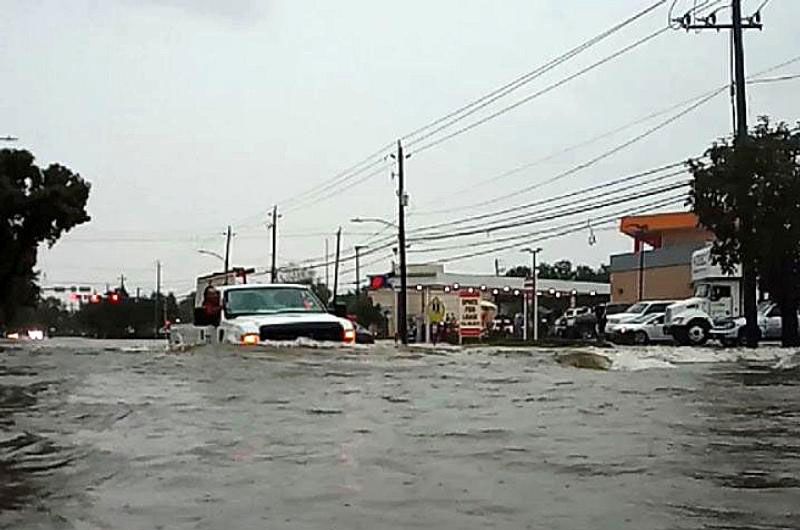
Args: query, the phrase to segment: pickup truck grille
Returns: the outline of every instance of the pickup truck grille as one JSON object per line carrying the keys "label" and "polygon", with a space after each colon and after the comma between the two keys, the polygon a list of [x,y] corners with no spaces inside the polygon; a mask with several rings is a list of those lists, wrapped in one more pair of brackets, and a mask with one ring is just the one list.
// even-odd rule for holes
{"label": "pickup truck grille", "polygon": [[260,341],[292,341],[302,337],[318,341],[331,341],[342,342],[343,338],[343,329],[340,324],[333,322],[321,323],[306,323],[265,325],[260,327]]}

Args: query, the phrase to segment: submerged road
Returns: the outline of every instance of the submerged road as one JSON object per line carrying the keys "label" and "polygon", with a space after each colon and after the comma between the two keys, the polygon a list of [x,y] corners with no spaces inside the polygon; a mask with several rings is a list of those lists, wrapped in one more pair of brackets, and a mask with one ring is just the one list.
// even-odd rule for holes
{"label": "submerged road", "polygon": [[5,348],[0,354],[0,528],[69,529],[407,529],[534,528],[551,529],[800,528],[800,369],[788,363],[773,367],[784,352],[716,353],[712,350],[626,349],[615,352],[612,371],[584,370],[557,364],[548,350],[483,349],[397,356],[394,349],[380,346],[356,351],[294,348],[170,354],[160,344],[57,339]]}

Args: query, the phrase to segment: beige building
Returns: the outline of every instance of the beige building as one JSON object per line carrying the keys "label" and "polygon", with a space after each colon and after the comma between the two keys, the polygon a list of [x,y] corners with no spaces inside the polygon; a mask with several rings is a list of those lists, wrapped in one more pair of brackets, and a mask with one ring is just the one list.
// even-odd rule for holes
{"label": "beige building", "polygon": [[[435,299],[443,308],[445,314],[457,317],[459,310],[459,292],[467,291],[480,293],[481,299],[496,305],[498,314],[510,316],[522,310],[522,300],[527,288],[525,278],[471,274],[459,274],[446,272],[442,264],[408,265],[407,276],[407,309],[409,326],[426,327],[429,321],[430,306]],[[557,302],[565,307],[572,305],[592,305],[608,301],[610,292],[610,284],[604,283],[538,279],[536,287],[542,306],[546,301]],[[372,301],[382,307],[387,318],[389,335],[393,336],[397,330],[396,313],[399,278],[395,275],[381,275],[372,278],[371,287],[368,292]],[[527,291],[529,301],[532,285],[528,279]]]}
{"label": "beige building", "polygon": [[[634,252],[625,254],[613,255],[610,262],[611,298],[612,303],[632,303],[641,299],[648,300],[681,299],[692,296],[691,271],[691,257],[693,252],[713,240],[713,234],[699,226],[699,221],[693,213],[681,212],[625,217],[621,220],[620,231],[634,239]],[[646,251],[645,246],[651,247]]]}

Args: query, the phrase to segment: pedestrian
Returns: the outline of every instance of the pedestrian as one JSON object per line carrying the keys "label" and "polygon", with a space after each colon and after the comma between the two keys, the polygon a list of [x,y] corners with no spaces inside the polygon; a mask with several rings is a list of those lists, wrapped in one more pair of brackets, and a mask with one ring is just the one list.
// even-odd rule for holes
{"label": "pedestrian", "polygon": [[606,310],[606,306],[603,304],[599,304],[595,306],[594,311],[596,319],[597,337],[598,341],[603,342],[605,339],[605,329],[607,321]]}

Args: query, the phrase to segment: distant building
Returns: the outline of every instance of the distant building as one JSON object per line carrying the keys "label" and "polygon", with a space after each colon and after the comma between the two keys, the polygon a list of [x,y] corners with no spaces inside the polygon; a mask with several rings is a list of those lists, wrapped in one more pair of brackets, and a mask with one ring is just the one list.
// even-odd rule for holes
{"label": "distant building", "polygon": [[[407,266],[407,309],[409,325],[426,322],[429,306],[434,298],[443,306],[445,313],[457,315],[459,292],[470,290],[481,293],[481,298],[497,305],[497,314],[510,317],[522,311],[522,303],[526,282],[525,278],[474,274],[462,274],[446,272],[443,264],[420,264]],[[542,310],[547,306],[564,308],[572,306],[593,305],[609,301],[610,287],[608,283],[539,279],[536,286]],[[399,289],[399,276],[393,273],[372,276],[368,293],[373,302],[383,307],[388,323],[388,335],[393,336],[396,331],[397,293]],[[532,291],[532,283],[527,280],[527,290]]]}
{"label": "distant building", "polygon": [[611,299],[612,303],[633,303],[639,299],[640,286],[639,277],[640,262],[642,265],[641,298],[646,300],[669,299],[680,299],[692,296],[691,273],[691,260],[692,252],[706,245],[714,239],[713,233],[699,226],[699,220],[695,214],[684,212],[622,217],[619,230],[633,239],[633,253],[611,255],[610,265]]}

